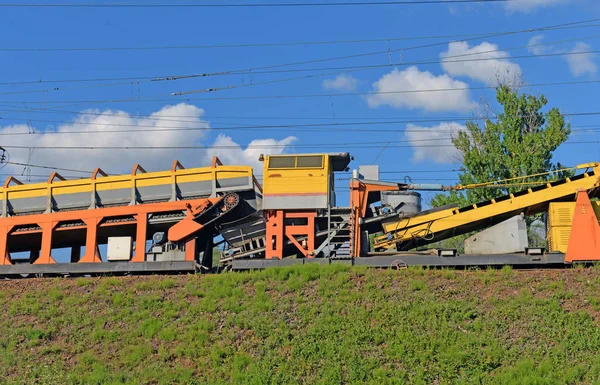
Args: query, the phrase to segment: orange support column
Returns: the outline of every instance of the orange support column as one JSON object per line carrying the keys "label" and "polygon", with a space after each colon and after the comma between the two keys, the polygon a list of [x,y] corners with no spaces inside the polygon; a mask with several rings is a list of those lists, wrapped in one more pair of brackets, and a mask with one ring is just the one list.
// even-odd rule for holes
{"label": "orange support column", "polygon": [[569,241],[565,258],[565,262],[588,261],[596,261],[600,260],[600,227],[587,193],[581,190],[577,195],[575,210],[572,223]]}
{"label": "orange support column", "polygon": [[84,220],[86,226],[86,252],[84,257],[80,259],[80,263],[91,263],[102,262],[98,251],[97,234],[97,227],[99,223],[102,218],[88,218]]}
{"label": "orange support column", "polygon": [[357,179],[351,179],[350,186],[351,225],[351,257],[360,257],[362,253],[360,240],[361,238],[361,219],[365,217],[367,211],[369,200],[369,195],[371,192],[386,191],[398,191],[399,187],[395,185],[382,185],[375,183],[366,183]]}
{"label": "orange support column", "polygon": [[146,241],[147,225],[148,215],[145,213],[139,213],[136,217],[137,224],[135,253],[130,262],[145,262],[146,246]]}
{"label": "orange support column", "polygon": [[7,239],[8,241],[8,234],[12,227],[13,226],[7,227],[9,226],[2,226],[0,229],[0,265],[12,265],[12,264],[8,250]]}
{"label": "orange support column", "polygon": [[44,222],[39,224],[42,229],[42,243],[41,248],[40,255],[34,263],[35,264],[53,264],[57,262],[51,257],[52,244],[52,239],[54,228],[58,222]]}
{"label": "orange support column", "polygon": [[284,214],[283,210],[270,210],[265,212],[266,222],[267,220],[266,229],[266,244],[265,259],[271,259],[276,258],[281,259],[283,256],[284,219]]}
{"label": "orange support column", "polygon": [[[315,219],[318,213],[314,212],[285,212],[285,218],[289,218],[306,219],[306,225],[301,225],[289,226],[285,228],[285,234],[287,237],[306,258],[314,258],[315,234]],[[306,236],[306,245],[305,247],[297,241],[296,236]]]}
{"label": "orange support column", "polygon": [[195,261],[196,257],[196,240],[195,238],[191,238],[186,242],[185,249],[185,261]]}

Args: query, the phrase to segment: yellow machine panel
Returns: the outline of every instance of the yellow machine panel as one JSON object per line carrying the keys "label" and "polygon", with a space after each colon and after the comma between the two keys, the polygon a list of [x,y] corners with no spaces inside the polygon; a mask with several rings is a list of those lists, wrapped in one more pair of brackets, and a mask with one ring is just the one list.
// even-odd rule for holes
{"label": "yellow machine panel", "polygon": [[558,227],[548,227],[547,238],[547,246],[549,252],[557,252],[566,253],[570,236],[571,228],[570,226],[562,226]]}
{"label": "yellow machine panel", "polygon": [[267,156],[264,161],[263,194],[263,209],[305,209],[326,208],[328,204],[328,197],[331,189],[330,182],[332,173],[328,156],[324,154],[314,155],[287,155]]}
{"label": "yellow machine panel", "polygon": [[265,167],[263,187],[265,196],[282,195],[297,195],[299,196],[309,194],[326,195],[329,188],[329,171],[328,158],[324,155],[296,156],[289,155],[287,156],[269,156],[265,161]]}
{"label": "yellow machine panel", "polygon": [[347,153],[334,153],[332,154],[304,154],[272,155],[264,157],[263,192],[264,199],[263,204],[263,209],[323,209],[335,204],[333,172],[346,170],[351,156]]}
{"label": "yellow machine panel", "polygon": [[214,196],[219,192],[234,190],[253,189],[253,172],[251,166],[221,166],[185,169],[181,168],[157,172],[144,172],[121,175],[98,175],[94,178],[66,180],[56,173],[48,182],[29,184],[24,184],[12,177],[0,189],[0,215],[4,216],[89,208],[109,206],[131,205],[131,204],[196,198]]}
{"label": "yellow machine panel", "polygon": [[570,227],[572,222],[575,208],[575,202],[558,202],[556,203],[550,203],[548,211],[548,227],[566,226]]}
{"label": "yellow machine panel", "polygon": [[[566,253],[568,245],[576,204],[575,202],[557,202],[549,204],[548,212],[547,235],[548,251],[553,252],[559,252]],[[592,201],[592,206],[597,217],[600,217],[600,201]]]}

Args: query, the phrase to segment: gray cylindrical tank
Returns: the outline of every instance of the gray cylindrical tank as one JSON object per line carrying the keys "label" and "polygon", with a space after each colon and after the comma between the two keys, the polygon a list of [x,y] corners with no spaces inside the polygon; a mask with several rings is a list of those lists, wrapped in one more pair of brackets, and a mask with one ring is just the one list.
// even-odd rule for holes
{"label": "gray cylindrical tank", "polygon": [[399,213],[407,213],[414,214],[420,212],[422,209],[422,201],[421,194],[415,192],[393,191],[386,191],[381,193],[381,201],[382,205],[387,205],[392,207],[396,207],[400,206],[398,210]]}

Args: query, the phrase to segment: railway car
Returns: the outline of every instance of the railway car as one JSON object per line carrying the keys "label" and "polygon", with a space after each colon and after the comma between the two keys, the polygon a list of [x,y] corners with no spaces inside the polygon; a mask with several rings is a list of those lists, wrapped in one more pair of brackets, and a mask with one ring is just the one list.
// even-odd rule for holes
{"label": "railway car", "polygon": [[[537,185],[524,185],[524,190],[466,207],[446,207],[422,210],[419,191],[441,191],[488,187],[481,184],[473,186],[449,186],[381,181],[376,165],[361,166],[351,172],[348,202],[340,203],[336,195],[335,174],[350,171],[351,154],[345,153],[263,155],[263,181],[257,181],[252,167],[223,165],[216,157],[208,167],[186,169],[176,160],[169,171],[147,172],[137,164],[128,175],[109,175],[97,168],[88,179],[68,180],[54,172],[45,183],[26,184],[13,177],[8,177],[0,191],[0,276],[104,274],[213,271],[217,269],[252,269],[308,263],[341,263],[385,267],[409,266],[567,265],[576,262],[592,262],[600,259],[600,229],[598,225],[599,163],[577,165],[575,176]],[[547,247],[528,247],[523,215],[547,214]],[[464,233],[476,233],[465,242],[465,253],[432,247],[442,240]],[[493,181],[494,187],[502,187],[501,181]]]}

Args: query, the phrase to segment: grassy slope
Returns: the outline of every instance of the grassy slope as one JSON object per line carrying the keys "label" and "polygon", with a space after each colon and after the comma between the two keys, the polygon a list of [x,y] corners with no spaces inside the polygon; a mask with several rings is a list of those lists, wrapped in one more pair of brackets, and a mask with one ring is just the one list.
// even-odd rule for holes
{"label": "grassy slope", "polygon": [[77,384],[159,383],[338,384],[480,384],[540,384],[597,383],[600,379],[600,329],[598,325],[600,269],[533,272],[504,270],[463,272],[411,270],[400,271],[366,270],[311,266],[293,269],[275,269],[262,272],[211,276],[142,277],[0,281],[0,305],[4,311],[0,321],[0,383]]}

